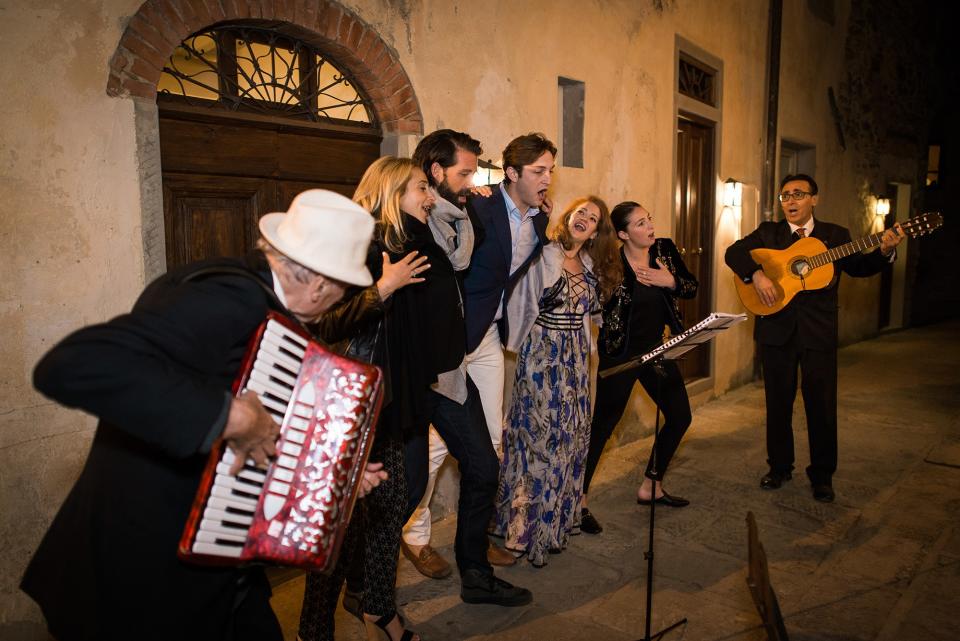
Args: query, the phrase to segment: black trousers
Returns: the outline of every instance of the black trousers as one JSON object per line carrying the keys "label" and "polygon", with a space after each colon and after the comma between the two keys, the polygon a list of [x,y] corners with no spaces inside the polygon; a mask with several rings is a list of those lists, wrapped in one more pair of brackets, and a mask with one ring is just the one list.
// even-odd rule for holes
{"label": "black trousers", "polygon": [[431,422],[445,443],[450,453],[458,462],[461,477],[455,541],[455,558],[460,573],[473,568],[489,574],[493,571],[486,555],[488,546],[487,529],[492,518],[499,477],[499,461],[491,442],[478,392],[474,382],[467,378],[468,398],[463,405],[432,391],[428,392],[428,415],[420,426],[410,432],[405,444],[405,467],[407,476],[408,496],[406,518],[410,517],[420,502],[427,486],[429,460],[428,429]]}
{"label": "black trousers", "polygon": [[403,446],[397,441],[388,439],[376,442],[369,460],[383,463],[389,477],[363,499],[357,502],[336,566],[329,575],[307,573],[298,637],[304,641],[334,641],[334,616],[338,599],[345,575],[349,575],[352,591],[362,592],[361,603],[364,612],[381,617],[396,613],[395,592],[397,562],[407,497],[405,477],[403,469]]}
{"label": "black trousers", "polygon": [[[665,376],[661,378],[652,366],[643,366],[606,378],[598,377],[597,388],[584,481],[583,493],[588,494],[589,486],[605,446],[615,427],[622,417],[635,382],[639,382],[650,397],[660,409],[664,417],[664,424],[657,437],[656,460],[656,475],[662,480],[670,461],[692,420],[690,406],[683,379],[678,366],[674,361],[667,360],[661,363]],[[653,456],[651,456],[644,475],[651,477],[653,469]],[[600,370],[615,365],[600,361]]]}
{"label": "black trousers", "polygon": [[793,470],[794,452],[792,421],[799,369],[801,380],[800,386],[805,410],[811,463],[806,472],[812,484],[830,483],[837,466],[837,355],[835,349],[818,350],[801,347],[795,336],[782,346],[760,345],[764,381],[766,408],[766,439],[769,467],[774,471],[783,473]]}

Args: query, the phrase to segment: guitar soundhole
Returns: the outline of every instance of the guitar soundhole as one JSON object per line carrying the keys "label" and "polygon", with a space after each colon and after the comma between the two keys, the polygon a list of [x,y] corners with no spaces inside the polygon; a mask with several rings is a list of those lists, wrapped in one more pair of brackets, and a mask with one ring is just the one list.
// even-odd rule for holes
{"label": "guitar soundhole", "polygon": [[804,278],[810,273],[811,269],[809,262],[805,258],[800,258],[791,263],[790,270],[793,275],[797,277]]}

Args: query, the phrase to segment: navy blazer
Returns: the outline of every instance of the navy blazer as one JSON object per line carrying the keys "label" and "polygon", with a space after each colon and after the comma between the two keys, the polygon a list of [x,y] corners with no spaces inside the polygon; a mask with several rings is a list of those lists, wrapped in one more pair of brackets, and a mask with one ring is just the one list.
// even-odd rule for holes
{"label": "navy blazer", "polygon": [[[754,337],[761,345],[784,345],[796,331],[799,345],[806,348],[825,350],[836,348],[838,341],[838,285],[841,271],[855,277],[866,277],[880,272],[890,261],[879,252],[857,253],[834,262],[835,277],[826,288],[801,292],[781,311],[771,315],[756,318]],[[764,248],[781,250],[789,247],[796,239],[792,236],[788,222],[783,220],[777,222],[764,222],[752,233],[731,245],[726,251],[725,262],[743,281],[748,281],[759,267],[748,253],[753,249]],[[816,219],[811,236],[824,243],[830,249],[851,241],[849,230],[841,226]]]}
{"label": "navy blazer", "polygon": [[[465,315],[467,337],[466,350],[468,354],[478,347],[493,321],[501,301],[507,298],[534,258],[538,257],[547,241],[546,232],[549,216],[542,211],[533,217],[534,228],[539,241],[530,255],[511,276],[510,269],[512,258],[512,240],[505,200],[499,186],[492,186],[493,193],[490,197],[474,196],[467,200],[467,209],[475,230],[476,242],[469,267],[466,271],[464,281]],[[501,340],[507,336],[505,313],[499,328]]]}

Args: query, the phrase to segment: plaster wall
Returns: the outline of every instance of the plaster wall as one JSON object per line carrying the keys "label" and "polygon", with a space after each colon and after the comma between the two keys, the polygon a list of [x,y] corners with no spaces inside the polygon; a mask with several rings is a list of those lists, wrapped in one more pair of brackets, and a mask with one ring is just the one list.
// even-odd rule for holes
{"label": "plaster wall", "polygon": [[40,3],[0,2],[0,37],[5,53],[0,73],[0,171],[0,255],[4,255],[4,277],[0,289],[0,322],[4,337],[0,349],[0,542],[0,637],[17,639],[39,617],[34,605],[16,588],[26,562],[75,478],[86,455],[94,424],[91,418],[58,407],[32,390],[31,370],[42,353],[63,336],[82,325],[106,319],[126,309],[143,284],[142,251],[133,102],[108,98],[104,91],[108,62],[122,30],[122,16],[137,8],[137,2],[77,1]]}
{"label": "plaster wall", "polygon": [[[29,372],[42,353],[69,331],[127,310],[148,277],[162,268],[162,213],[156,187],[155,108],[105,94],[109,62],[128,19],[141,5],[135,0],[82,0],[46,3],[39,9],[0,0],[0,32],[8,54],[0,69],[4,91],[0,97],[0,200],[5,224],[0,227],[0,247],[11,269],[0,290],[5,338],[0,366],[0,495],[1,499],[0,632],[17,631],[22,638],[41,629],[39,610],[15,588],[23,568],[82,465],[92,435],[93,419],[48,403],[32,390]],[[586,82],[584,168],[557,167],[552,195],[559,209],[579,194],[596,193],[611,205],[628,198],[641,201],[656,214],[660,235],[674,234],[675,128],[677,112],[675,65],[678,36],[722,62],[723,83],[717,128],[715,165],[718,197],[722,180],[732,176],[745,184],[742,211],[716,209],[712,309],[740,311],[723,255],[724,248],[758,224],[764,125],[767,3],[748,0],[708,3],[688,1],[575,0],[473,3],[432,0],[348,0],[344,3],[394,48],[415,89],[427,132],[445,126],[470,132],[484,143],[484,157],[498,161],[504,144],[518,134],[536,130],[557,139],[558,75]],[[818,214],[865,234],[870,223],[864,198],[869,180],[858,174],[853,153],[838,150],[825,87],[839,84],[846,8],[840,7],[834,28],[809,23],[802,0],[785,1],[780,135],[815,144],[823,197]],[[749,322],[716,341],[714,375],[696,399],[706,400],[752,378],[753,344]],[[875,331],[876,282],[847,280],[843,287],[843,337],[847,342]],[[638,392],[617,436],[628,441],[646,432],[653,423],[653,406]],[[451,510],[456,498],[450,474],[440,489],[439,513]]]}

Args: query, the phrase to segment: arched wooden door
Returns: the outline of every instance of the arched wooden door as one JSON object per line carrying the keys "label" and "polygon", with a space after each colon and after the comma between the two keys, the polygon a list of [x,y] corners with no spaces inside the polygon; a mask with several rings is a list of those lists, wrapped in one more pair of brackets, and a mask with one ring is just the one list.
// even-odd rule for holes
{"label": "arched wooden door", "polygon": [[318,49],[287,33],[282,25],[237,23],[204,30],[185,39],[169,59],[157,86],[167,264],[169,268],[211,256],[244,254],[252,248],[258,236],[257,221],[264,213],[286,210],[296,193],[317,186],[351,196],[365,168],[380,155],[381,130],[362,90]]}

